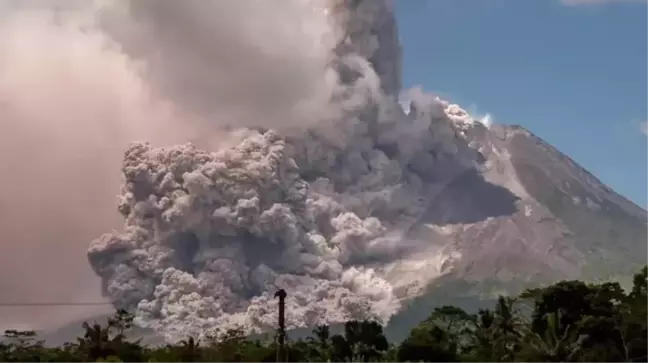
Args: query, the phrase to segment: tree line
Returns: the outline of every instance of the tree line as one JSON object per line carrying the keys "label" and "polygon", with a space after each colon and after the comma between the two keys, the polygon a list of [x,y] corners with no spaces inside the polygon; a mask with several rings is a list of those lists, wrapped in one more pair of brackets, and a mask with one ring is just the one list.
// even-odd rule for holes
{"label": "tree line", "polygon": [[[633,277],[632,289],[626,292],[616,281],[594,284],[576,280],[559,282],[547,287],[527,290],[515,298],[500,297],[494,307],[470,313],[454,306],[444,306],[433,309],[428,318],[413,328],[402,342],[391,344],[384,335],[382,326],[374,321],[347,321],[341,334],[333,334],[329,326],[317,326],[310,337],[287,342],[282,360],[291,361],[326,362],[407,362],[521,362],[605,362],[647,362],[647,266]],[[83,323],[84,334],[74,341],[55,347],[48,347],[37,339],[35,332],[10,330],[4,332],[4,338],[0,343],[0,361],[13,362],[190,362],[194,361],[225,362],[274,362],[279,360],[278,347],[274,340],[250,339],[239,329],[232,329],[216,337],[208,337],[201,340],[189,337],[177,344],[158,346],[145,346],[140,340],[127,338],[133,323],[133,315],[120,309],[105,324]]]}

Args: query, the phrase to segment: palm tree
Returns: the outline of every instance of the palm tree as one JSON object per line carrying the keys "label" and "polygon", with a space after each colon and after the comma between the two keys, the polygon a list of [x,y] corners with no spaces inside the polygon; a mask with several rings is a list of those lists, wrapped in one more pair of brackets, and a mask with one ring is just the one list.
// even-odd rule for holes
{"label": "palm tree", "polygon": [[179,346],[180,353],[180,357],[181,361],[186,362],[194,362],[200,358],[201,352],[200,342],[196,340],[190,336],[188,339],[180,341],[180,348]]}
{"label": "palm tree", "polygon": [[114,354],[114,349],[112,349],[113,342],[111,340],[108,327],[102,327],[98,322],[91,325],[85,321],[82,326],[85,331],[83,338],[77,338],[80,350],[86,354],[88,360],[95,361],[108,356]]}
{"label": "palm tree", "polygon": [[314,336],[308,338],[309,343],[314,347],[316,358],[322,361],[326,361],[331,359],[331,352],[330,329],[328,325],[319,325],[314,328],[312,332]]}
{"label": "palm tree", "polygon": [[470,359],[475,359],[483,361],[511,361],[515,359],[515,354],[519,351],[523,335],[522,331],[525,323],[516,304],[518,300],[512,298],[499,296],[494,309],[480,309],[477,314],[464,319],[470,323],[465,329],[454,332],[454,334],[463,334],[463,338],[457,342],[465,342],[463,348],[458,352]]}
{"label": "palm tree", "polygon": [[107,324],[103,326],[97,323],[90,324],[86,322],[83,323],[84,334],[82,338],[77,338],[79,349],[89,360],[93,361],[119,355],[126,360],[128,358],[133,359],[140,356],[143,348],[139,345],[139,341],[133,342],[127,342],[125,332],[132,327],[133,315],[123,310],[118,310],[113,316],[108,319]]}
{"label": "palm tree", "polygon": [[349,321],[345,323],[345,330],[344,339],[350,350],[351,354],[350,359],[360,359],[360,357],[366,361],[377,360],[389,349],[389,345],[383,332],[382,326],[378,323],[374,321]]}
{"label": "palm tree", "polygon": [[520,349],[520,343],[522,336],[522,328],[524,324],[515,306],[516,300],[512,298],[500,296],[497,302],[493,313],[492,328],[494,350],[499,355],[498,360],[509,361],[513,360],[517,351]]}
{"label": "palm tree", "polygon": [[474,354],[476,359],[484,361],[491,361],[495,360],[495,316],[492,310],[486,309],[480,309],[474,321],[474,329],[471,344],[472,353]]}
{"label": "palm tree", "polygon": [[578,330],[571,325],[564,326],[561,321],[563,314],[560,311],[552,313],[546,315],[546,327],[542,335],[527,328],[527,338],[525,342],[525,352],[529,359],[534,361],[557,362],[573,361],[577,354],[581,351],[584,335],[579,335]]}

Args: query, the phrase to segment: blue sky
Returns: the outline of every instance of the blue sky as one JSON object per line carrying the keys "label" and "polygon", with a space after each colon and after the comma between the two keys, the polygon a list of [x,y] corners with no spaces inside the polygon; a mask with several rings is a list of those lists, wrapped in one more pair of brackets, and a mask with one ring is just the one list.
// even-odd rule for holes
{"label": "blue sky", "polygon": [[404,53],[404,87],[420,86],[460,105],[467,110],[493,116],[494,122],[521,125],[561,150],[617,191],[645,208],[648,197],[647,137],[641,126],[647,120],[647,0],[401,0],[396,2],[396,10]]}

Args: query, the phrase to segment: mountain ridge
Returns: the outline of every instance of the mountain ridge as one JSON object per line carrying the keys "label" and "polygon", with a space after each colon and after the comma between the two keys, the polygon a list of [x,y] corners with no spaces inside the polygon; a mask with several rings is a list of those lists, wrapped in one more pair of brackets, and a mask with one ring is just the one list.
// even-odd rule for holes
{"label": "mountain ridge", "polygon": [[[503,184],[522,186],[524,190],[518,190],[517,211],[508,215],[496,217],[489,222],[479,222],[477,227],[467,227],[474,233],[454,233],[452,241],[447,241],[463,254],[463,259],[445,273],[424,287],[422,292],[395,315],[388,324],[387,331],[392,338],[398,339],[426,316],[435,307],[446,304],[459,306],[472,311],[492,305],[498,295],[514,295],[527,288],[553,283],[560,280],[582,279],[592,281],[606,281],[621,277],[629,279],[633,271],[646,263],[646,210],[616,192],[579,164],[552,145],[521,126],[493,125],[489,131],[491,138],[482,138],[480,142],[493,146],[491,160],[504,171],[512,167],[517,180],[506,180]],[[565,190],[555,191],[556,185],[563,186]],[[576,173],[560,173],[563,168]],[[495,140],[507,142],[505,148]],[[506,165],[500,164],[503,154]],[[492,154],[497,154],[497,160],[492,159]],[[614,240],[607,239],[610,235],[615,236]],[[534,170],[535,174],[528,174],[529,170]],[[551,197],[554,193],[561,198]]]}
{"label": "mountain ridge", "polygon": [[522,125],[516,124],[510,124],[505,126],[514,130],[520,130],[534,140],[540,143],[549,150],[555,153],[562,155],[571,165],[575,165],[583,171],[587,177],[594,180],[598,184],[607,192],[611,193],[621,200],[623,204],[626,204],[647,216],[648,216],[647,210],[636,203],[631,199],[616,191],[579,163],[567,154],[564,153],[556,147]]}

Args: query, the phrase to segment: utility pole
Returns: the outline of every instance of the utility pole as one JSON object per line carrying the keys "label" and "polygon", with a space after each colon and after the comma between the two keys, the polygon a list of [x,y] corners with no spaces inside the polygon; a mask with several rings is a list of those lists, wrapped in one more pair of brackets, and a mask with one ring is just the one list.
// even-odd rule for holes
{"label": "utility pole", "polygon": [[283,289],[279,289],[275,294],[275,298],[279,298],[278,309],[278,339],[277,362],[286,362],[285,351],[285,334],[286,336],[285,327],[285,299],[287,295],[286,291]]}

